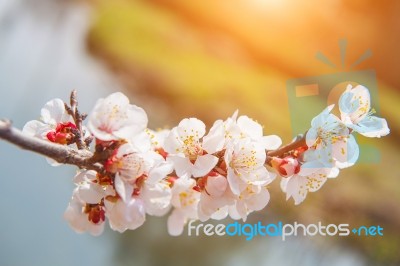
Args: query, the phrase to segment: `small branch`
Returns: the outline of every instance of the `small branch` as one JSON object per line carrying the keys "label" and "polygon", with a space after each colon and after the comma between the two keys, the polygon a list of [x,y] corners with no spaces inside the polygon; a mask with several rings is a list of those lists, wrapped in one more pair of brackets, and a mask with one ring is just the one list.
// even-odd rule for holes
{"label": "small branch", "polygon": [[85,149],[87,147],[86,143],[84,139],[84,136],[82,128],[82,123],[86,116],[85,114],[81,114],[78,109],[77,93],[76,89],[71,92],[70,101],[70,108],[66,106],[66,109],[69,114],[73,117],[77,130],[76,144],[79,150]]}
{"label": "small branch", "polygon": [[306,141],[306,132],[304,135],[298,138],[294,141],[288,144],[283,146],[276,150],[268,151],[267,153],[266,164],[270,165],[270,161],[272,160],[272,157],[281,157],[290,152],[298,148],[305,146],[307,146]]}
{"label": "small branch", "polygon": [[[121,144],[115,143],[113,146],[95,153],[95,154],[85,149],[78,150],[62,145],[43,140],[38,138],[29,136],[23,133],[19,130],[11,126],[11,122],[7,120],[0,120],[0,138],[9,142],[23,149],[32,151],[53,159],[59,163],[74,165],[84,169],[93,170],[100,172],[104,172],[104,168],[101,163],[109,157],[115,148]],[[270,165],[272,157],[281,157],[290,152],[298,148],[306,145],[305,135],[292,142],[276,150],[270,151],[267,152],[266,164]],[[77,108],[72,102],[72,108]]]}
{"label": "small branch", "polygon": [[76,150],[67,146],[62,145],[50,142],[34,137],[24,134],[19,130],[11,126],[11,122],[7,120],[0,120],[0,138],[13,144],[23,149],[32,151],[53,159],[59,163],[64,164],[76,165],[80,168],[102,172],[104,171],[104,167],[96,160],[91,152],[87,150]]}

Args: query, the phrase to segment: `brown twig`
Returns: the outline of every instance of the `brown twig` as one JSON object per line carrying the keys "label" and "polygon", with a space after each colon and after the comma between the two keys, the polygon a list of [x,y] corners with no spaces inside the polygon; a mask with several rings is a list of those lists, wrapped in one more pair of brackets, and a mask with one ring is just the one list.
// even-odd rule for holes
{"label": "brown twig", "polygon": [[272,157],[281,157],[290,152],[296,149],[307,145],[306,142],[306,132],[303,136],[299,137],[294,141],[288,144],[283,146],[278,149],[270,151],[267,152],[266,164],[270,165],[270,163],[272,159]]}
{"label": "brown twig", "polygon": [[[8,120],[0,120],[0,139],[3,139],[23,149],[32,151],[53,159],[59,163],[64,164],[76,165],[80,168],[91,170],[94,170],[100,173],[105,171],[102,162],[104,162],[121,143],[116,143],[111,147],[105,149],[98,152],[93,153],[85,149],[77,150],[67,146],[54,143],[30,136],[23,133],[19,130],[11,126],[11,122]],[[305,133],[304,136],[300,137],[291,143],[283,146],[281,148],[267,152],[266,164],[270,165],[272,157],[282,157],[292,151],[303,146],[306,146]],[[72,108],[76,108],[75,104],[71,101]]]}
{"label": "brown twig", "polygon": [[27,135],[12,126],[10,120],[0,120],[0,138],[9,142],[23,149],[32,151],[53,159],[59,163],[66,164],[75,165],[83,169],[94,170],[98,172],[104,172],[104,166],[98,162],[93,153],[87,150],[78,150],[62,145],[43,140],[38,138]]}
{"label": "brown twig", "polygon": [[87,115],[85,114],[81,114],[78,109],[77,93],[76,89],[71,92],[70,101],[70,108],[66,103],[65,106],[67,112],[71,115],[74,120],[75,125],[77,128],[77,134],[75,140],[77,147],[79,150],[84,149],[86,149],[88,145],[87,145],[89,141],[84,140],[84,135],[82,127],[82,123],[84,119],[85,119]]}

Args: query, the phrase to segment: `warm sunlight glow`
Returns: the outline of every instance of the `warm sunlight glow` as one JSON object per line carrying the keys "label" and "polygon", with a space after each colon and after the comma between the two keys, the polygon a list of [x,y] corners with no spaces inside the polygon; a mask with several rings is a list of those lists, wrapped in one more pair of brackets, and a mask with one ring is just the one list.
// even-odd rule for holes
{"label": "warm sunlight glow", "polygon": [[247,2],[251,5],[252,4],[256,6],[257,7],[264,8],[268,8],[279,9],[284,8],[288,6],[289,2],[285,0],[248,0],[250,1],[245,1]]}

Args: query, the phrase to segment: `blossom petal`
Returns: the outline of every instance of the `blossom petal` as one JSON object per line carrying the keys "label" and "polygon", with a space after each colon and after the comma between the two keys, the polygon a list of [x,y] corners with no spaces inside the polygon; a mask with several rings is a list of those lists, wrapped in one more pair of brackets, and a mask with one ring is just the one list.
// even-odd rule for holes
{"label": "blossom petal", "polygon": [[149,173],[148,178],[146,181],[146,182],[151,183],[156,183],[160,181],[173,171],[173,164],[170,162],[165,161],[163,162],[162,162],[158,165],[157,166],[152,168]]}
{"label": "blossom petal", "polygon": [[240,188],[239,179],[234,172],[233,169],[229,168],[228,167],[227,179],[232,192],[233,193],[236,195],[240,195]]}
{"label": "blossom petal", "polygon": [[212,196],[217,197],[223,196],[221,195],[226,191],[228,184],[227,180],[224,176],[218,175],[216,176],[209,176],[207,179],[206,188],[207,192]]}
{"label": "blossom petal", "polygon": [[239,175],[241,180],[249,184],[258,185],[265,185],[271,182],[272,181],[274,176],[273,175],[270,179],[270,174],[266,168],[262,166],[258,168],[251,171],[251,173],[247,173],[244,171],[239,170],[240,175]]}
{"label": "blossom petal", "polygon": [[99,99],[89,116],[88,121],[88,128],[95,137],[101,140],[106,141],[121,139],[130,139],[142,131],[147,127],[147,115],[143,109],[134,105],[129,104],[129,100],[123,93],[116,92],[103,99]]}
{"label": "blossom petal", "polygon": [[86,231],[87,225],[86,226],[87,221],[87,217],[83,216],[82,213],[82,204],[76,199],[73,198],[70,202],[66,210],[65,211],[63,216],[65,220],[67,220],[70,225],[74,230],[74,231],[78,233],[82,233]]}
{"label": "blossom petal", "polygon": [[119,157],[123,157],[127,155],[135,152],[135,151],[133,147],[130,143],[126,143],[122,145],[118,148],[116,155],[116,157],[121,158]]}
{"label": "blossom petal", "polygon": [[172,197],[171,190],[169,186],[166,182],[161,182],[154,184],[145,184],[141,192],[141,198],[143,199],[146,211],[149,215],[160,216],[164,215],[169,210],[171,198]]}
{"label": "blossom petal", "polygon": [[321,113],[312,119],[311,124],[311,125],[313,128],[318,127],[318,126],[323,124],[327,119],[331,111],[334,107],[336,105],[332,104],[324,109]]}
{"label": "blossom petal", "polygon": [[281,187],[285,186],[284,192],[285,190],[286,194],[286,200],[288,200],[291,196],[294,200],[296,206],[305,200],[307,194],[307,190],[305,189],[307,181],[308,180],[304,177],[298,175],[294,175],[286,180],[282,179],[281,183]]}
{"label": "blossom petal", "polygon": [[243,133],[247,134],[246,135],[254,140],[257,140],[261,138],[263,134],[263,130],[261,125],[247,116],[240,116],[237,121],[237,125],[239,126]]}
{"label": "blossom petal", "polygon": [[246,200],[246,204],[248,208],[254,211],[258,211],[263,209],[268,204],[270,199],[270,195],[267,189],[263,187],[262,187],[259,193],[256,193],[254,194]]}
{"label": "blossom petal", "polygon": [[68,116],[66,116],[66,112],[64,102],[60,99],[57,98],[50,101],[46,103],[44,107],[41,110],[41,119],[44,123],[52,125],[55,125],[61,122],[67,122],[65,121]]}
{"label": "blossom petal", "polygon": [[185,137],[193,134],[199,139],[204,136],[206,129],[205,123],[196,118],[187,118],[182,120],[179,124],[177,128],[177,132],[181,137],[185,138]]}
{"label": "blossom petal", "polygon": [[87,214],[83,212],[83,203],[77,198],[75,192],[64,214],[64,219],[67,220],[70,226],[75,232],[79,233],[83,233],[87,231],[94,236],[98,236],[103,232],[104,228],[104,222],[96,224],[92,223],[88,220]]}
{"label": "blossom petal", "polygon": [[194,166],[192,170],[192,173],[194,177],[199,177],[204,176],[207,174],[214,168],[218,161],[218,159],[217,157],[210,154],[206,154],[206,155],[199,156],[196,160]]}
{"label": "blossom petal", "polygon": [[192,171],[192,166],[193,166],[189,159],[189,158],[178,156],[180,155],[171,155],[167,157],[167,160],[173,163],[176,174],[180,177],[187,176],[191,176],[192,174],[191,169]]}
{"label": "blossom petal", "polygon": [[229,215],[232,219],[237,220],[241,219],[241,217],[237,210],[236,205],[235,203],[234,205],[232,205],[228,206],[228,211]]}
{"label": "blossom petal", "polygon": [[206,153],[212,154],[223,149],[225,141],[223,122],[222,120],[217,120],[212,127],[207,135],[203,137],[203,141],[202,145],[204,150],[208,152]]}
{"label": "blossom petal", "polygon": [[345,143],[340,148],[340,153],[338,148],[334,149],[333,150],[333,154],[335,158],[339,157],[338,153],[344,156],[342,156],[342,160],[337,159],[339,160],[336,162],[337,167],[341,168],[346,168],[351,166],[355,164],[358,159],[359,155],[359,146],[356,141],[353,135],[349,135],[349,137]]}
{"label": "blossom petal", "polygon": [[148,152],[152,148],[152,144],[150,139],[148,135],[145,131],[141,131],[143,132],[139,132],[133,137],[134,138],[129,140],[133,148],[134,149],[139,152],[144,153]]}
{"label": "blossom petal", "polygon": [[164,148],[167,152],[171,154],[175,154],[178,153],[180,148],[182,147],[183,143],[178,133],[177,128],[173,128],[169,133],[165,140],[165,144]]}
{"label": "blossom petal", "polygon": [[338,167],[334,167],[330,169],[327,172],[327,177],[330,178],[336,178],[338,176],[340,171]]}
{"label": "blossom petal", "polygon": [[322,174],[314,174],[307,177],[307,181],[306,186],[309,192],[314,192],[320,189],[326,181],[327,180],[326,175]]}
{"label": "blossom petal", "polygon": [[135,105],[130,105],[127,109],[126,113],[127,115],[125,124],[121,127],[113,132],[114,136],[116,136],[122,139],[129,139],[144,131],[147,127],[148,119],[146,112],[141,108]]}
{"label": "blossom petal", "polygon": [[87,183],[80,185],[78,188],[78,194],[80,199],[87,203],[92,204],[96,204],[100,202],[101,200],[105,195],[104,191],[100,185],[93,183]]}
{"label": "blossom petal", "polygon": [[30,136],[36,137],[44,139],[46,138],[46,134],[53,129],[48,125],[36,120],[34,120],[27,122],[24,126],[22,132]]}
{"label": "blossom petal", "polygon": [[349,84],[346,90],[341,96],[339,100],[339,109],[341,113],[341,117],[344,122],[348,123],[352,123],[356,124],[367,116],[370,109],[370,94],[368,89],[362,85],[358,85],[354,88]]}
{"label": "blossom petal", "polygon": [[145,209],[143,203],[140,199],[134,198],[133,198],[128,202],[127,207],[127,209],[125,213],[125,217],[127,218],[128,224],[128,229],[133,230],[134,230],[141,226],[145,221]]}
{"label": "blossom petal", "polygon": [[220,220],[224,219],[228,216],[229,212],[229,207],[227,206],[225,206],[221,208],[212,214],[211,217],[214,220]]}
{"label": "blossom petal", "polygon": [[300,170],[299,175],[304,176],[306,176],[321,170],[322,169],[327,168],[323,163],[317,160],[309,160],[302,164]]}
{"label": "blossom petal", "polygon": [[134,189],[132,185],[128,184],[122,180],[122,179],[118,173],[117,173],[115,177],[114,183],[116,192],[117,192],[124,202],[128,202],[131,199],[132,195]]}
{"label": "blossom petal", "polygon": [[105,204],[107,212],[106,212],[109,222],[111,229],[117,231],[121,233],[128,229],[133,230],[141,226],[145,221],[145,212],[143,202],[139,199],[135,198],[131,198],[127,203],[121,200],[118,200],[114,203],[109,203],[106,199]]}
{"label": "blossom petal", "polygon": [[96,171],[92,170],[87,170],[79,172],[78,172],[76,176],[74,178],[74,183],[77,184],[88,181],[92,181],[96,179],[97,173]]}
{"label": "blossom petal", "polygon": [[343,163],[347,162],[349,158],[348,153],[348,144],[346,139],[338,141],[331,145],[331,157],[332,157],[339,162]]}
{"label": "blossom petal", "polygon": [[176,209],[174,209],[174,210],[168,218],[167,224],[168,226],[168,233],[173,236],[178,236],[182,234],[183,232],[184,227],[185,223],[185,217],[183,213]]}
{"label": "blossom petal", "polygon": [[316,142],[318,137],[318,134],[316,129],[312,127],[312,128],[309,129],[306,134],[306,143],[308,147],[312,147]]}
{"label": "blossom petal", "polygon": [[387,122],[385,119],[374,116],[367,116],[356,125],[353,126],[353,129],[362,135],[366,136],[367,137],[375,137],[380,138],[381,136],[385,136],[389,134],[390,132],[390,128],[389,130]]}
{"label": "blossom petal", "polygon": [[260,143],[262,143],[261,145],[265,147],[265,149],[269,150],[273,150],[277,149],[282,145],[282,141],[280,137],[275,135],[268,135],[270,136],[265,136],[261,139]]}
{"label": "blossom petal", "polygon": [[245,222],[247,218],[248,210],[244,201],[245,200],[238,200],[236,203],[236,209],[237,213],[241,219]]}

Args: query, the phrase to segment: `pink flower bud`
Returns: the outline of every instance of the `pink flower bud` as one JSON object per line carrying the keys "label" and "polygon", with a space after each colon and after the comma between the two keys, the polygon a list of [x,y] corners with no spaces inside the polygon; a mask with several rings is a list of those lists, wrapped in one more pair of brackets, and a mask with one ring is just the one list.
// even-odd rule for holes
{"label": "pink flower bud", "polygon": [[281,176],[285,177],[289,177],[293,175],[298,173],[300,170],[300,165],[297,159],[291,156],[288,156],[282,159],[277,157],[273,158],[271,162],[272,166],[276,169]]}
{"label": "pink flower bud", "polygon": [[65,145],[65,144],[69,144],[73,143],[73,142],[77,128],[76,128],[75,124],[74,124],[70,122],[64,122],[66,123],[61,123],[57,124],[57,126],[55,130],[48,132],[46,136],[49,141],[53,142]]}

